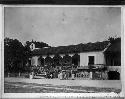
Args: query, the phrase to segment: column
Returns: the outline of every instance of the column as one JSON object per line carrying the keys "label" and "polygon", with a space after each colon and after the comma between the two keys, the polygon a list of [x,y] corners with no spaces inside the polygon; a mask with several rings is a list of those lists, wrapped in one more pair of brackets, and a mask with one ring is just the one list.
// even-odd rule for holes
{"label": "column", "polygon": [[35,66],[39,65],[38,64],[38,57],[36,55],[35,60]]}
{"label": "column", "polygon": [[33,58],[32,56],[31,63],[32,66],[37,66],[38,62],[38,58],[39,57],[35,56]]}

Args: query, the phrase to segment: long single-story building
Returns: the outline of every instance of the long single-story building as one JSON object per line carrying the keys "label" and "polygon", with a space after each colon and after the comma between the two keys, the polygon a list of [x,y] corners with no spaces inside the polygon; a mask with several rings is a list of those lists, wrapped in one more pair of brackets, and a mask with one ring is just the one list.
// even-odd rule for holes
{"label": "long single-story building", "polygon": [[36,48],[35,44],[33,42],[30,46],[32,52],[31,63],[32,66],[42,66],[40,67],[48,66],[59,67],[63,66],[67,66],[72,65],[77,68],[78,67],[85,67],[90,65],[94,65],[107,66],[109,71],[115,71],[120,73],[121,59],[121,41],[117,41],[119,40],[116,41],[112,43],[110,41],[106,41],[91,43],[82,44],[65,46],[52,47]]}

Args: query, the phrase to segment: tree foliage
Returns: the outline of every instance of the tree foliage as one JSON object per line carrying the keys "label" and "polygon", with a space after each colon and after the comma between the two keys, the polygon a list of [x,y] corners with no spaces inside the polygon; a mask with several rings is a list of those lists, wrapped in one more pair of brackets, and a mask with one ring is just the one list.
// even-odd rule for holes
{"label": "tree foliage", "polygon": [[109,43],[113,43],[112,44],[117,42],[121,42],[121,37],[110,37],[107,39],[111,42]]}
{"label": "tree foliage", "polygon": [[36,41],[32,41],[34,40],[30,41],[26,41],[25,46],[29,48],[32,42],[33,43],[34,43],[36,48],[37,48],[50,47],[47,43]]}
{"label": "tree foliage", "polygon": [[4,41],[4,68],[5,66],[4,71],[7,72],[19,72],[24,71],[24,63],[25,65],[28,57],[25,57],[28,55],[27,51],[28,51],[22,44],[21,42],[20,42],[16,39],[5,38]]}
{"label": "tree foliage", "polygon": [[49,46],[49,45],[43,42],[30,41],[26,41],[25,45],[22,44],[19,40],[15,39],[5,38],[4,41],[4,69],[5,73],[12,72],[16,73],[17,72],[25,72],[27,68],[26,64],[27,64],[29,59],[31,56],[30,44],[33,43],[35,43],[36,47],[40,48]]}

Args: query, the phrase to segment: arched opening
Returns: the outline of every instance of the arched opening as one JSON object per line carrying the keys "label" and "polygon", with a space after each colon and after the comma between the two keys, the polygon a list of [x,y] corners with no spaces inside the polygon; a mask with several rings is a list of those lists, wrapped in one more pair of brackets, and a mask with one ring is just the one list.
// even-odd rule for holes
{"label": "arched opening", "polygon": [[50,66],[52,66],[53,62],[53,59],[49,56],[48,55],[45,59],[45,65]]}
{"label": "arched opening", "polygon": [[72,57],[72,63],[73,65],[77,65],[78,67],[80,60],[80,55],[76,54],[73,56]]}
{"label": "arched opening", "polygon": [[71,65],[72,63],[72,57],[67,54],[63,57],[63,65]]}
{"label": "arched opening", "polygon": [[40,66],[42,66],[43,68],[44,64],[44,59],[41,55],[38,60],[39,67]]}
{"label": "arched opening", "polygon": [[108,74],[108,79],[111,80],[120,80],[120,73],[116,71],[109,71]]}
{"label": "arched opening", "polygon": [[62,57],[61,56],[57,54],[57,56],[56,54],[53,58],[53,62],[54,64],[52,65],[57,66],[58,66],[62,65],[61,61],[62,63]]}

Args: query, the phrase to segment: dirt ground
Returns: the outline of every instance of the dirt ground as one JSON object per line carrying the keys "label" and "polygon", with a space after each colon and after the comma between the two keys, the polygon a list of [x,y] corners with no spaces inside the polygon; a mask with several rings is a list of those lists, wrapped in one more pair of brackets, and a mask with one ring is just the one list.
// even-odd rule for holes
{"label": "dirt ground", "polygon": [[[10,77],[12,78],[5,78],[4,81],[4,91],[5,95],[11,93],[11,94],[14,93],[16,95],[15,93],[40,93],[44,94],[49,93],[64,93],[68,94],[69,93],[73,94],[82,93],[80,94],[89,93],[93,94],[96,93],[100,93],[98,94],[105,93],[112,93],[116,95],[117,93],[118,95],[121,90],[121,84],[120,80],[68,80],[50,79],[36,79],[20,78],[16,78]],[[97,99],[125,99],[123,98],[122,98],[117,95],[119,97],[93,97],[91,98]],[[83,99],[91,99],[87,97],[86,97],[80,97]],[[75,98],[71,97],[73,98],[71,99],[77,99]],[[63,99],[65,98],[60,98]]]}

